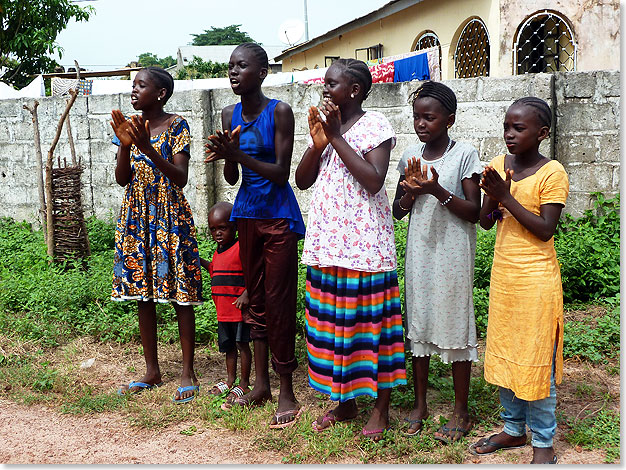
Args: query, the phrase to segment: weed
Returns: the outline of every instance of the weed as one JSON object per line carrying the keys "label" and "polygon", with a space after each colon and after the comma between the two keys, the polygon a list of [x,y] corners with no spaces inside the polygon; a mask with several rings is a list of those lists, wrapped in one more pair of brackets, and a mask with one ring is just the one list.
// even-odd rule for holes
{"label": "weed", "polygon": [[603,409],[598,412],[596,416],[591,415],[585,418],[571,421],[568,424],[572,430],[566,434],[566,440],[575,446],[578,445],[585,449],[605,449],[606,453],[606,462],[611,463],[620,457],[620,418],[619,414],[611,410]]}

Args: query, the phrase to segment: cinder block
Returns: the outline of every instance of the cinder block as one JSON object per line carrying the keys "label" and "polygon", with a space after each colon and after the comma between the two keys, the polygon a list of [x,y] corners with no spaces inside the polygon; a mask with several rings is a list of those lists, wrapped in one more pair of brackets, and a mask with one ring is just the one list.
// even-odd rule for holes
{"label": "cinder block", "polygon": [[612,182],[613,174],[613,166],[608,164],[603,164],[598,163],[592,164],[564,165],[565,169],[568,174],[570,183],[570,188],[577,190],[590,192],[599,191],[603,192],[613,190]]}
{"label": "cinder block", "polygon": [[[110,120],[110,114],[113,109],[121,109],[124,102],[130,103],[130,92],[127,94],[92,95],[88,97],[88,109],[90,114],[92,115],[105,114]],[[127,113],[129,109],[125,108],[121,112]]]}
{"label": "cinder block", "polygon": [[556,148],[556,154],[555,158],[560,162],[564,164],[581,163],[588,163],[595,162],[597,158],[598,150],[596,146],[596,139],[589,136],[572,135],[568,136],[564,135],[558,137]]}
{"label": "cinder block", "polygon": [[618,109],[610,103],[599,103],[593,104],[577,101],[570,101],[559,105],[557,123],[557,132],[560,134],[573,134],[578,133],[584,130],[588,132],[599,131],[615,130],[619,129],[620,124],[619,120]]}

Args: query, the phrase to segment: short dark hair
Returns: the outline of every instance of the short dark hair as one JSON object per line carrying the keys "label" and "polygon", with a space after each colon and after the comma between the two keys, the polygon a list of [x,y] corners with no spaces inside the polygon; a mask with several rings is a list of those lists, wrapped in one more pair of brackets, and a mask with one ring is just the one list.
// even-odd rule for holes
{"label": "short dark hair", "polygon": [[516,106],[521,105],[532,107],[542,125],[546,126],[549,128],[551,127],[552,117],[552,113],[549,105],[545,101],[541,99],[536,97],[528,96],[519,99],[513,102],[509,108]]}
{"label": "short dark hair", "polygon": [[435,99],[440,102],[445,109],[451,114],[456,113],[457,107],[457,99],[452,89],[440,82],[429,81],[425,81],[422,85],[409,95],[409,100],[413,106],[417,99],[428,97]]}
{"label": "short dark hair", "polygon": [[150,66],[142,69],[143,70],[150,74],[151,78],[155,81],[157,86],[160,88],[166,88],[166,94],[163,103],[164,105],[172,95],[174,88],[174,79],[166,70],[161,67],[155,66]]}
{"label": "short dark hair", "polygon": [[372,78],[371,73],[367,65],[361,60],[349,58],[342,58],[334,61],[331,66],[339,66],[343,68],[344,73],[348,75],[351,79],[360,84],[364,91],[363,100],[367,98],[372,85]]}
{"label": "short dark hair", "polygon": [[246,42],[248,43],[243,43],[237,46],[235,49],[244,48],[251,52],[257,62],[263,67],[269,69],[269,64],[268,57],[266,52],[259,44],[251,42]]}

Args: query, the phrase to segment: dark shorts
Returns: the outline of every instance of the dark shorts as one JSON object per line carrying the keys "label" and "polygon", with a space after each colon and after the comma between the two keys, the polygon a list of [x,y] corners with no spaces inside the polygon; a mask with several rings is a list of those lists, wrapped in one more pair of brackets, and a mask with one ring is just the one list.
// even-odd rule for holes
{"label": "dark shorts", "polygon": [[250,327],[243,322],[222,322],[218,321],[218,326],[217,330],[218,334],[218,341],[219,351],[223,353],[229,352],[235,349],[237,342],[250,342]]}

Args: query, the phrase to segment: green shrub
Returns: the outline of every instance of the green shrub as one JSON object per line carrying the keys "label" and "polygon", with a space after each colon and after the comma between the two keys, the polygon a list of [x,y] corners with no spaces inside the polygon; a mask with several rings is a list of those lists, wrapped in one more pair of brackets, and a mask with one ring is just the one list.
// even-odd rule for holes
{"label": "green shrub", "polygon": [[586,210],[582,217],[575,219],[567,213],[559,222],[555,235],[555,246],[561,267],[561,273],[564,290],[564,302],[580,301],[584,302],[604,297],[612,297],[620,291],[620,199],[619,194],[610,199],[605,199],[601,193],[593,193],[596,198],[593,210]]}

